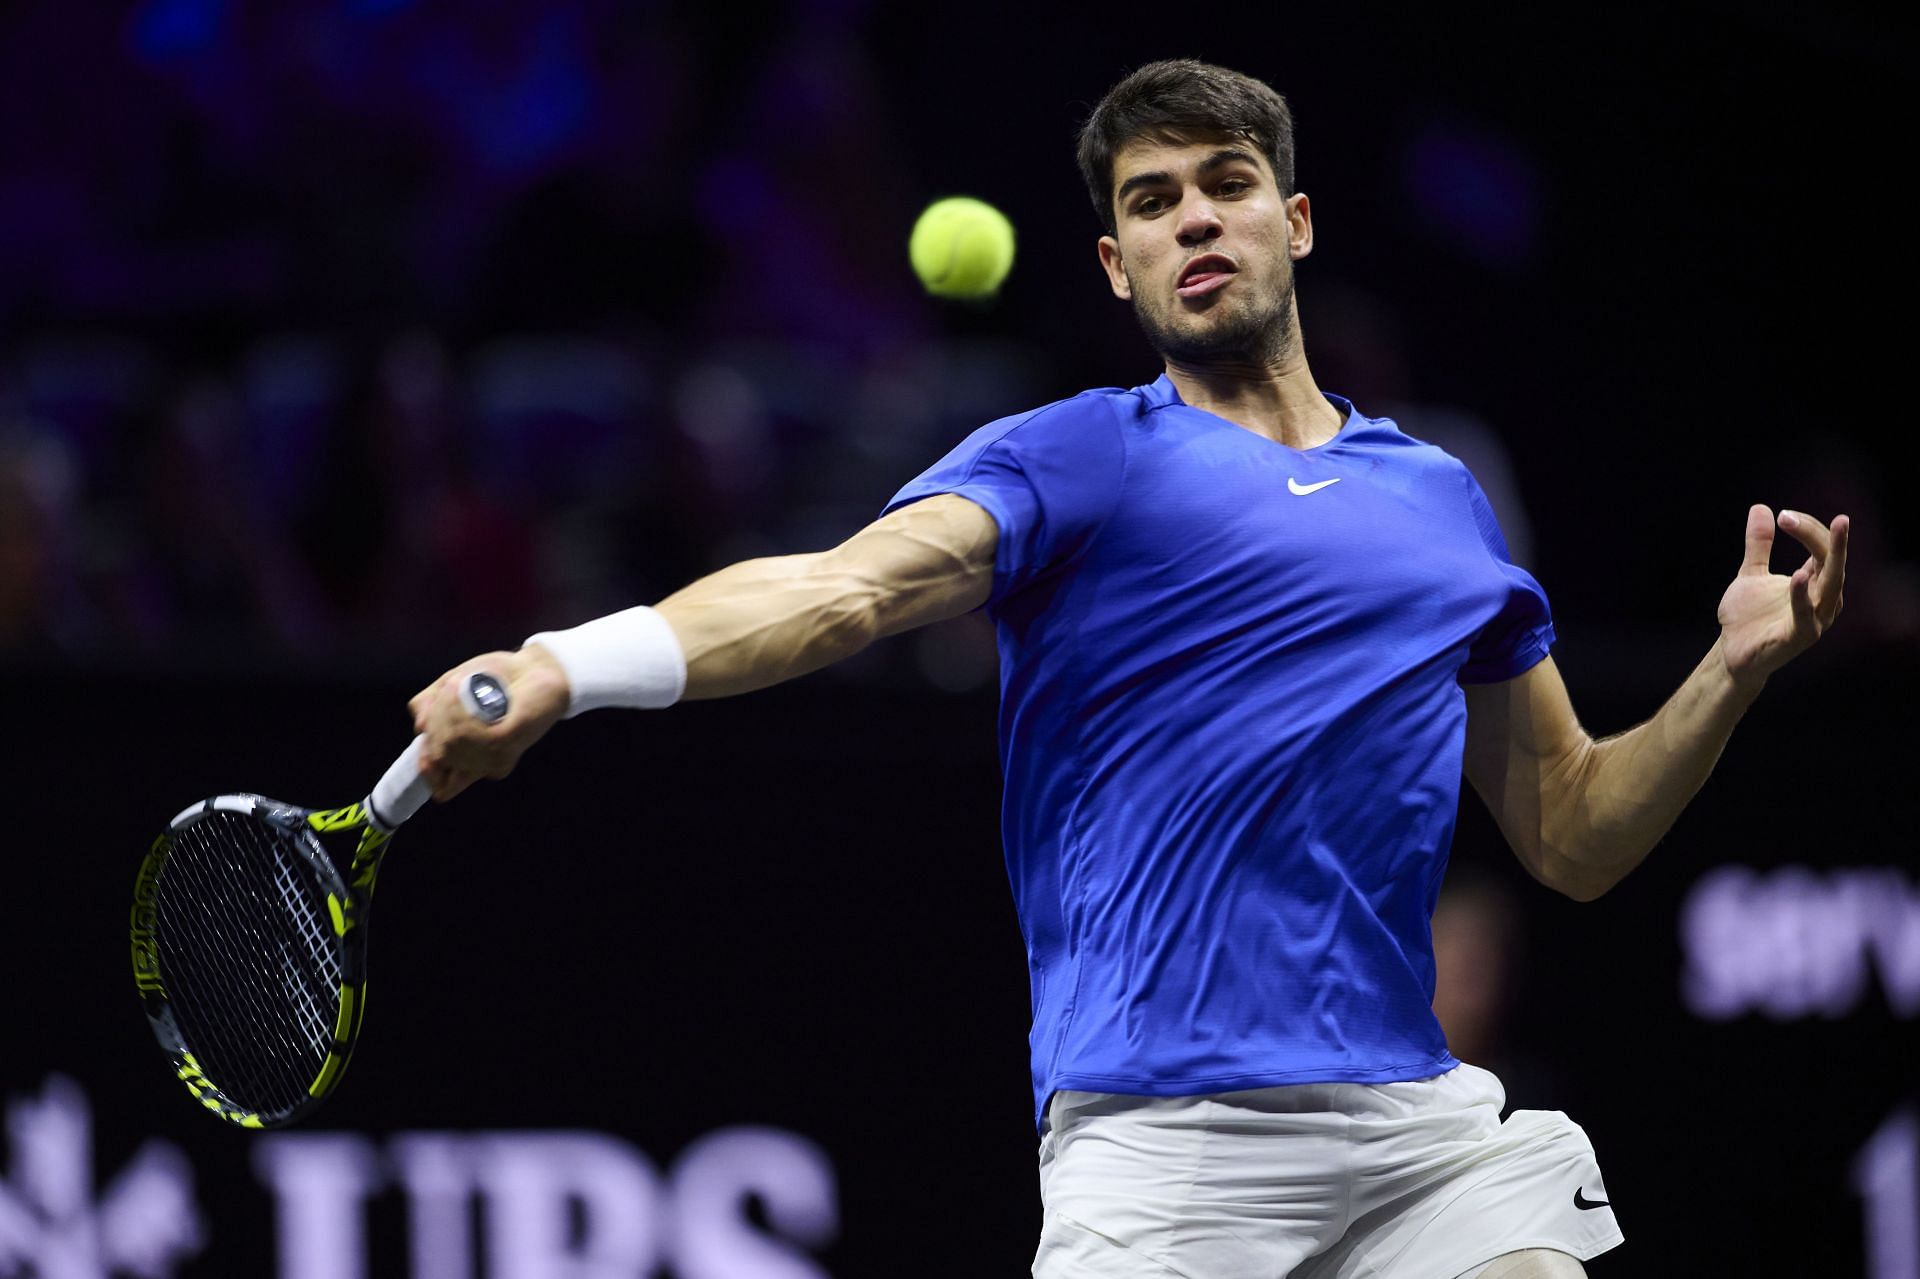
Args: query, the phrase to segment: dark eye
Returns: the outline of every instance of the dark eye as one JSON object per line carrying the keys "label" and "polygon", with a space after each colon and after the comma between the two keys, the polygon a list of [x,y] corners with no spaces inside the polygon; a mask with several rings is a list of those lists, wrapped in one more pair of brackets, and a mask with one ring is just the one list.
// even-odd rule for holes
{"label": "dark eye", "polygon": [[1146,214],[1154,212],[1161,203],[1161,196],[1149,196],[1141,200],[1135,207],[1135,213]]}
{"label": "dark eye", "polygon": [[1232,178],[1221,183],[1218,189],[1221,194],[1226,195],[1238,194],[1251,188],[1251,184],[1248,180],[1240,178]]}

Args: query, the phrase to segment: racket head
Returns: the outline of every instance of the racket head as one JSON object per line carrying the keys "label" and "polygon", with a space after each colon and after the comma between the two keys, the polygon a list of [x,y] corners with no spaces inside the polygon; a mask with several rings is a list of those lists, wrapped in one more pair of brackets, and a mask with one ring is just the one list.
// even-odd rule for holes
{"label": "racket head", "polygon": [[[362,805],[318,812],[248,793],[211,797],[182,811],[153,843],[137,874],[131,920],[132,958],[136,984],[153,1032],[182,1082],[201,1105],[228,1123],[247,1128],[271,1128],[293,1123],[318,1106],[338,1086],[358,1036],[365,1005],[365,910],[388,835],[369,826]],[[356,831],[361,837],[347,882],[322,846],[319,831]]]}

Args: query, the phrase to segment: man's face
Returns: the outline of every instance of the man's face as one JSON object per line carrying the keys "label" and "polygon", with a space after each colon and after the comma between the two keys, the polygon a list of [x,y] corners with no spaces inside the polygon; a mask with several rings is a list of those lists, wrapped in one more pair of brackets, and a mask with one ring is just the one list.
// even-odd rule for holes
{"label": "man's face", "polygon": [[1312,234],[1307,196],[1282,196],[1267,160],[1246,140],[1223,136],[1175,142],[1136,140],[1122,149],[1114,161],[1116,236],[1100,239],[1100,256],[1116,296],[1132,302],[1137,318],[1158,352],[1169,359],[1202,362],[1225,359],[1270,362],[1292,339],[1293,261],[1311,252]]}

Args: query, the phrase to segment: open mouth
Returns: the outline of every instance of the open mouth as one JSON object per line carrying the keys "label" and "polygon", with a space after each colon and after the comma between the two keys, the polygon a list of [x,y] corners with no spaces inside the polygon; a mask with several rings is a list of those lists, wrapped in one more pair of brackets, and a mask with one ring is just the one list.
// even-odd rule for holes
{"label": "open mouth", "polygon": [[1176,293],[1183,298],[1195,298],[1214,292],[1226,285],[1238,269],[1232,259],[1223,254],[1209,253],[1191,260],[1182,270],[1176,282]]}

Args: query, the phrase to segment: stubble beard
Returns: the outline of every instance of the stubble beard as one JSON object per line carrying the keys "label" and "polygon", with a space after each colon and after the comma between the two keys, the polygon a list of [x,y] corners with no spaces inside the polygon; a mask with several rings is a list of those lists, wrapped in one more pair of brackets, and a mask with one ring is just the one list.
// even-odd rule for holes
{"label": "stubble beard", "polygon": [[1292,340],[1294,329],[1293,307],[1296,277],[1289,268],[1276,306],[1268,308],[1250,308],[1227,320],[1216,321],[1200,331],[1178,331],[1144,302],[1140,288],[1132,288],[1134,316],[1154,349],[1169,363],[1189,364],[1231,363],[1274,364]]}

